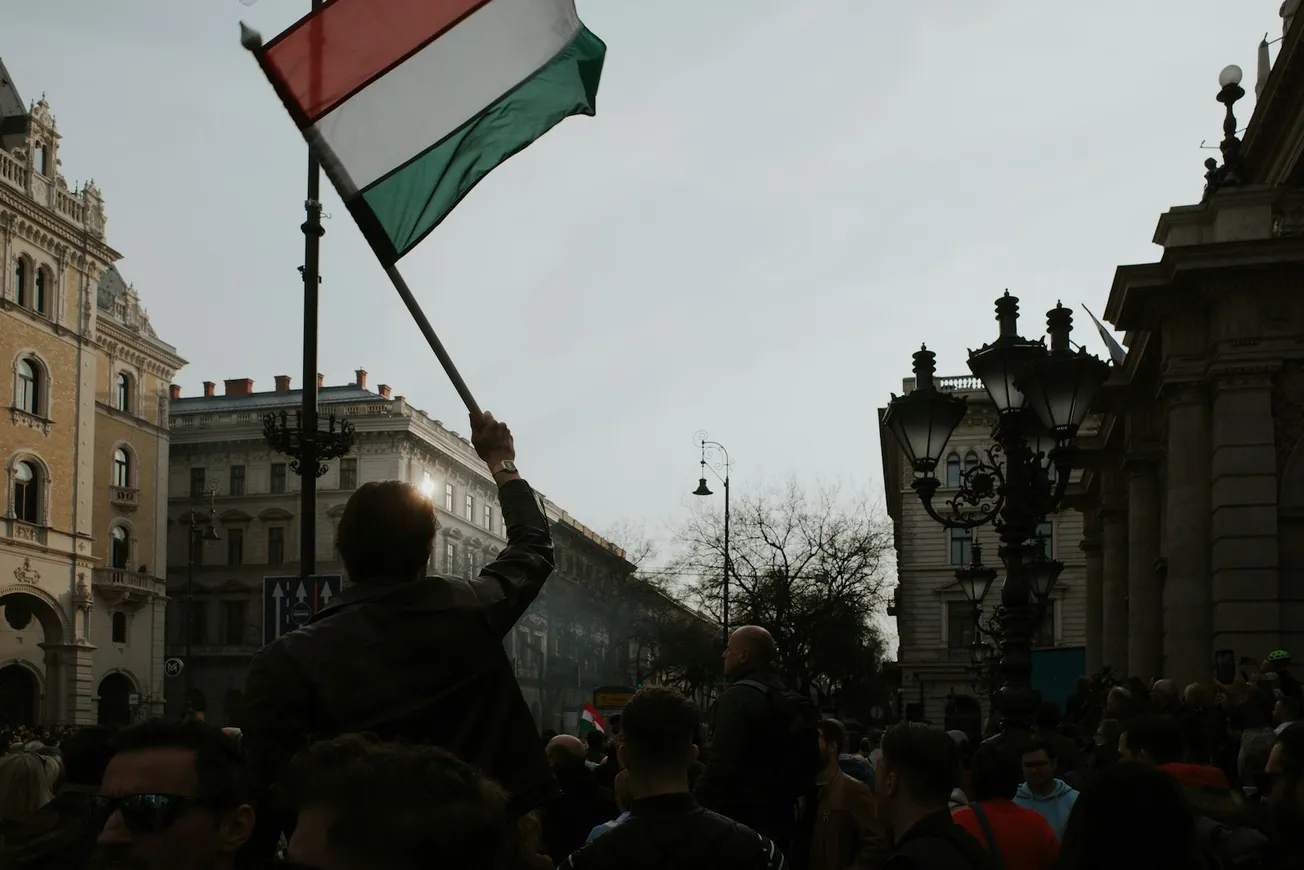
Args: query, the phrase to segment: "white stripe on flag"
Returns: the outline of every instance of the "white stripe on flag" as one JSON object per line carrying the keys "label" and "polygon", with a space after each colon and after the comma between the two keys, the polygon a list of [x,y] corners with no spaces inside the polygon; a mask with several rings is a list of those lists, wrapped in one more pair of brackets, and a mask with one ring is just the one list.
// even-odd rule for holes
{"label": "white stripe on flag", "polygon": [[581,26],[572,0],[492,0],[419,52],[332,110],[307,135],[324,143],[356,189],[362,189],[438,143],[546,65],[572,41]]}
{"label": "white stripe on flag", "polygon": [[1106,344],[1115,367],[1123,367],[1126,357],[1126,351],[1117,340],[1084,304],[1083,307],[1093,321],[1103,342]]}

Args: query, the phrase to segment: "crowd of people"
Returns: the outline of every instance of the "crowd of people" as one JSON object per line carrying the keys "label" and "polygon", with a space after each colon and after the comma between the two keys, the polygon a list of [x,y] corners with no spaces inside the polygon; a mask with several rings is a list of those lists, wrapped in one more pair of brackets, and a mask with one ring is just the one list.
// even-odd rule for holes
{"label": "crowd of people", "polygon": [[509,545],[472,581],[425,574],[438,525],[430,502],[406,483],[368,483],[351,497],[340,520],[336,543],[352,584],[305,626],[259,651],[248,674],[246,718],[240,729],[218,729],[197,718],[148,720],[125,728],[27,729],[2,735],[10,749],[0,757],[0,870],[262,870],[409,870],[460,865],[485,870],[879,870],[1188,870],[1304,870],[1304,726],[1300,688],[1284,651],[1227,682],[1178,688],[1169,681],[1084,680],[1062,723],[1058,706],[1045,703],[1027,731],[1010,719],[984,736],[905,722],[862,739],[785,685],[774,640],[764,628],[746,625],[732,632],[721,662],[728,684],[708,717],[672,687],[645,686],[628,702],[612,735],[539,734],[501,643],[553,571],[548,521],[516,466],[512,433],[488,414],[472,419],[472,442],[498,483]]}

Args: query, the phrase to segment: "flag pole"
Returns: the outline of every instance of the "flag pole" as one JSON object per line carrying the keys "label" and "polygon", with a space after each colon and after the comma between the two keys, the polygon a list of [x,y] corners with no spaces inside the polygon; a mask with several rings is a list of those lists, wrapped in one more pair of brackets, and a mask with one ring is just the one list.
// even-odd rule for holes
{"label": "flag pole", "polygon": [[480,417],[481,411],[473,396],[403,277],[395,265],[385,265],[385,271],[443,368],[472,417]]}

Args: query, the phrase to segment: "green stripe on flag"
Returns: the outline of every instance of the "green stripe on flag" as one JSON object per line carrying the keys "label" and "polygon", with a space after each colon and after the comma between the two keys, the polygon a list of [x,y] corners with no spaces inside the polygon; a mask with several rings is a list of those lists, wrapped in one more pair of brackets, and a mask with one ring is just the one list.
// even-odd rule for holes
{"label": "green stripe on flag", "polygon": [[582,26],[570,44],[550,63],[442,143],[360,194],[373,220],[362,222],[383,234],[392,247],[392,261],[401,257],[431,232],[488,173],[570,115],[595,115],[595,101],[606,50],[604,42]]}

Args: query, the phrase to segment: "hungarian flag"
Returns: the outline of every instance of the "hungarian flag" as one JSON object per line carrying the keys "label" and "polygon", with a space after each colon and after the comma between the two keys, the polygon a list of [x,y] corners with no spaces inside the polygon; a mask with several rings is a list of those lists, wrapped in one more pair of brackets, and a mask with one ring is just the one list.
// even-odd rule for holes
{"label": "hungarian flag", "polygon": [[580,23],[573,0],[330,0],[263,46],[257,34],[242,26],[242,40],[255,56],[384,266],[391,266],[432,231],[482,178],[569,115],[592,115],[607,46]]}
{"label": "hungarian flag", "polygon": [[586,703],[583,708],[580,719],[587,729],[595,729],[607,735],[607,728],[605,722],[600,714],[595,707],[591,704]]}

